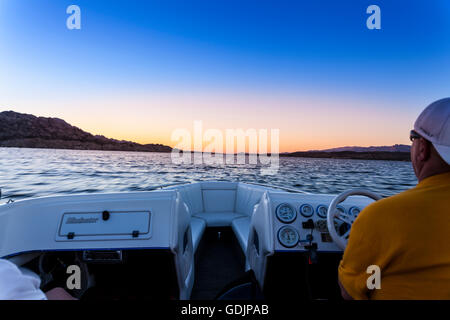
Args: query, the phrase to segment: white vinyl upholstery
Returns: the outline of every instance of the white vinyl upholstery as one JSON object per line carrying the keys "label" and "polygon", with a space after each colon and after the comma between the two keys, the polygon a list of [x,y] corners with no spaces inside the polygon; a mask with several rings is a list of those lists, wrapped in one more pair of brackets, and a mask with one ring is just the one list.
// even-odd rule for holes
{"label": "white vinyl upholstery", "polygon": [[196,252],[202,236],[206,227],[206,223],[203,219],[192,217],[191,220],[190,225],[191,229],[194,252]]}
{"label": "white vinyl upholstery", "polygon": [[178,193],[175,203],[175,213],[173,216],[173,221],[171,235],[170,247],[175,256],[176,269],[180,294],[180,299],[183,300],[189,299],[194,281],[194,250],[191,232],[189,232],[191,219],[188,206],[182,201],[180,196]]}
{"label": "white vinyl upholstery", "polygon": [[247,251],[247,244],[249,236],[250,226],[251,222],[251,218],[247,216],[248,217],[244,217],[238,218],[233,220],[231,224],[233,230],[244,253],[248,252]]}
{"label": "white vinyl upholstery", "polygon": [[255,206],[259,201],[267,188],[241,183],[219,182],[203,182],[174,187],[179,191],[181,198],[187,205],[192,216],[191,221],[192,238],[194,246],[194,253],[197,248],[203,234],[205,227],[232,227],[237,238],[244,253],[246,252],[248,238],[251,218]]}
{"label": "white vinyl upholstery", "polygon": [[233,220],[231,225],[234,232],[245,255],[246,254],[250,230],[250,226],[253,212],[256,204],[258,204],[265,191],[265,189],[261,187],[251,185],[239,184],[237,188],[236,203],[236,212],[244,215],[244,218],[240,218]]}
{"label": "white vinyl upholstery", "polygon": [[263,196],[260,202],[255,208],[249,228],[248,243],[246,251],[246,269],[249,270],[249,269],[253,270],[255,277],[261,288],[264,288],[264,283],[267,261],[267,257],[273,254],[274,250],[273,228],[270,210],[271,206],[269,197],[266,192]]}
{"label": "white vinyl upholstery", "polygon": [[203,196],[204,212],[234,212],[235,206],[236,190],[203,190]]}
{"label": "white vinyl upholstery", "polygon": [[237,188],[236,202],[235,211],[238,213],[244,214],[248,216],[252,215],[254,207],[260,200],[266,189],[262,187],[256,186],[251,185],[239,184]]}
{"label": "white vinyl upholstery", "polygon": [[176,187],[176,188],[180,193],[182,199],[188,206],[192,215],[198,213],[203,212],[203,203],[202,194],[201,183],[192,184]]}
{"label": "white vinyl upholstery", "polygon": [[220,227],[231,226],[233,220],[239,218],[245,217],[245,215],[236,213],[234,212],[208,212],[204,213],[200,213],[193,216],[199,218],[204,219],[208,227]]}
{"label": "white vinyl upholstery", "polygon": [[206,223],[204,219],[197,218],[194,216],[195,214],[203,211],[203,205],[201,185],[200,183],[192,184],[175,187],[178,191],[182,200],[187,206],[191,215],[190,224],[192,238],[193,248],[194,254],[197,249],[206,227]]}

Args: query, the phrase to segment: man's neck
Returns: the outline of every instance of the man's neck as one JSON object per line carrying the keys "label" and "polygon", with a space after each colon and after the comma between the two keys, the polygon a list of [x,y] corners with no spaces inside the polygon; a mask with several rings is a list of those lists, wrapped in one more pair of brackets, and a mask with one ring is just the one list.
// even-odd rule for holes
{"label": "man's neck", "polygon": [[446,167],[448,168],[430,168],[422,170],[418,176],[418,181],[420,182],[425,179],[432,176],[450,172],[450,166]]}

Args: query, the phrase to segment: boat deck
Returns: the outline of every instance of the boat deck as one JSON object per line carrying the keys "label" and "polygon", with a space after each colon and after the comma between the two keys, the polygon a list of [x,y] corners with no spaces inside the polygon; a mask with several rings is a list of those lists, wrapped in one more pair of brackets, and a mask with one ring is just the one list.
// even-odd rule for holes
{"label": "boat deck", "polygon": [[229,228],[207,228],[199,248],[196,254],[196,269],[194,285],[191,296],[191,300],[212,300],[229,284],[245,275],[245,259],[231,229]]}

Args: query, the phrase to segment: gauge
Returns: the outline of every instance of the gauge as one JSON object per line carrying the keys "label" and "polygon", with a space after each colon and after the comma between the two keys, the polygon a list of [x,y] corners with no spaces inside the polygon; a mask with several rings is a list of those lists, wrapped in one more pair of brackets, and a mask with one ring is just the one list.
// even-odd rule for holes
{"label": "gauge", "polygon": [[297,231],[293,227],[289,226],[283,226],[278,232],[278,239],[281,244],[285,247],[290,248],[295,247],[299,241],[299,235]]}
{"label": "gauge", "polygon": [[307,204],[303,204],[300,208],[299,210],[302,215],[302,216],[307,217],[311,217],[314,213],[314,209],[311,205]]}
{"label": "gauge", "polygon": [[361,210],[357,207],[353,206],[355,207],[351,207],[349,210],[349,213],[355,217],[359,214]]}
{"label": "gauge", "polygon": [[328,209],[327,206],[323,205],[319,205],[316,210],[318,216],[322,218],[326,218],[327,217],[327,213]]}
{"label": "gauge", "polygon": [[293,222],[296,218],[297,215],[295,209],[290,204],[286,203],[282,203],[277,207],[276,211],[276,215],[279,220],[284,223],[289,223]]}

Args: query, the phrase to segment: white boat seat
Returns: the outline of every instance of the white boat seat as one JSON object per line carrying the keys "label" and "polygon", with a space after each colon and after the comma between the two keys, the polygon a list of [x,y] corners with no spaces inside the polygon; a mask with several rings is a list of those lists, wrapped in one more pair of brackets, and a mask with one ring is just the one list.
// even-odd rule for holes
{"label": "white boat seat", "polygon": [[200,218],[206,221],[206,225],[209,227],[222,227],[231,226],[233,220],[234,220],[238,218],[246,217],[246,215],[238,213],[232,212],[203,212],[193,215],[193,217]]}
{"label": "white boat seat", "polygon": [[206,227],[206,224],[204,220],[199,218],[192,217],[190,223],[192,238],[194,253],[195,253],[197,249],[203,234]]}
{"label": "white boat seat", "polygon": [[172,187],[180,192],[181,197],[188,207],[192,217],[192,221],[191,225],[194,253],[197,248],[203,234],[205,227],[232,227],[232,228],[245,255],[246,253],[251,217],[255,206],[260,200],[267,188],[239,183],[211,182],[206,182]]}
{"label": "white boat seat", "polygon": [[245,255],[247,248],[247,244],[249,236],[250,227],[251,219],[250,217],[242,217],[236,219],[232,221],[231,226],[242,249]]}

